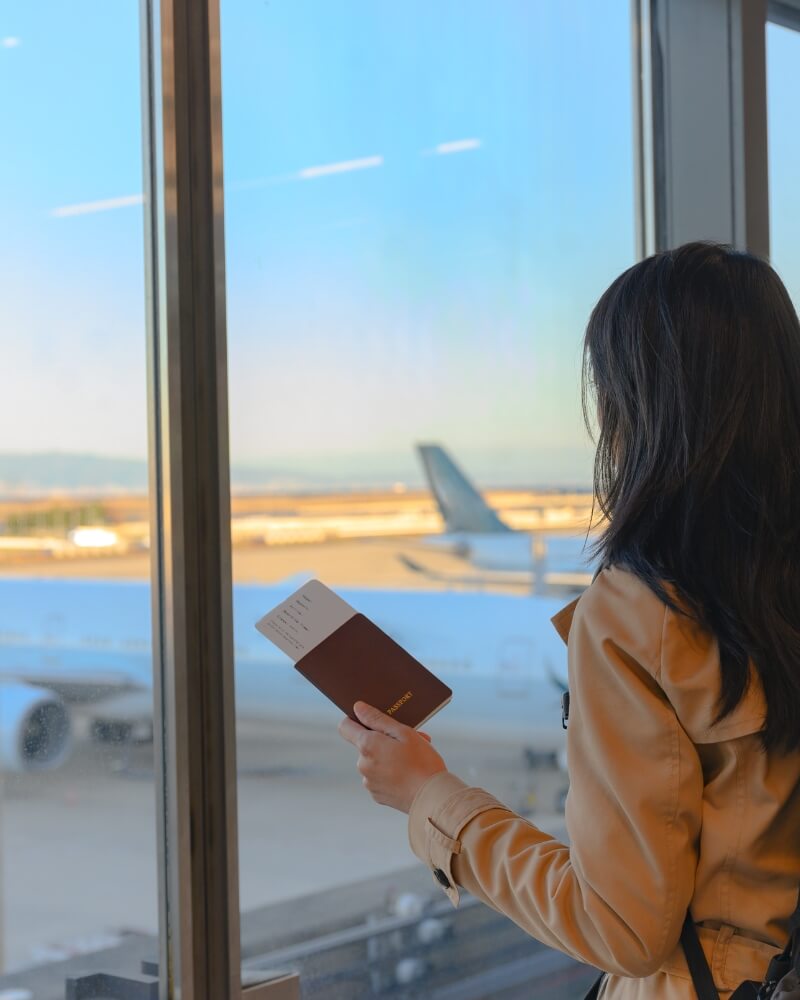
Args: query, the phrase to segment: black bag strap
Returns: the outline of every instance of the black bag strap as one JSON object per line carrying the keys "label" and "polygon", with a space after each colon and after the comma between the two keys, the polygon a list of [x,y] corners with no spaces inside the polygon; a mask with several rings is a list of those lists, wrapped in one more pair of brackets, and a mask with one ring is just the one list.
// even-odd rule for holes
{"label": "black bag strap", "polygon": [[593,984],[590,990],[585,996],[584,1000],[596,1000],[599,995],[599,991],[606,974],[602,972]]}
{"label": "black bag strap", "polygon": [[[697,932],[689,911],[687,911],[680,937],[680,942],[685,955],[689,971],[699,1000],[720,1000],[719,994],[714,983],[712,974],[698,937]],[[798,902],[789,924],[790,940],[784,952],[780,955],[775,956],[770,964],[770,975],[780,977],[791,968],[790,950],[793,936],[800,931],[800,896]],[[760,992],[758,983],[748,981],[741,984],[732,996],[732,1000],[751,1000]],[[595,1000],[604,977],[603,973],[593,985],[585,1000]],[[800,948],[797,948],[795,960],[799,965]]]}
{"label": "black bag strap", "polygon": [[800,975],[800,894],[794,911],[789,920],[789,932],[790,936],[786,948],[787,955],[793,962],[793,966],[796,972]]}
{"label": "black bag strap", "polygon": [[712,974],[701,945],[690,913],[688,910],[681,933],[680,941],[697,994],[698,1000],[720,1000],[718,992],[714,983]]}
{"label": "black bag strap", "polygon": [[794,932],[800,930],[800,895],[799,893],[797,903],[794,911],[789,920],[789,929],[790,935]]}
{"label": "black bag strap", "polygon": [[[688,910],[681,933],[681,943],[695,988],[699,1000],[719,1000],[719,995],[714,984],[712,975],[700,943],[694,923]],[[774,956],[770,962],[765,978],[770,982],[771,989],[766,995],[771,996],[775,984],[794,967],[795,971],[800,975],[800,911],[800,895],[795,910],[789,920],[789,940],[783,952]],[[732,994],[731,1000],[755,1000],[762,995],[760,984],[752,981],[745,981]]]}

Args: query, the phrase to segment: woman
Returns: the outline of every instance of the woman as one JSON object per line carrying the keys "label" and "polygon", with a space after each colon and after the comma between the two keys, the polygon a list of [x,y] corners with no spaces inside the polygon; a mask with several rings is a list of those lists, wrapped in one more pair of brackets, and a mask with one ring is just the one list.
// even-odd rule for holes
{"label": "woman", "polygon": [[374,800],[408,812],[410,844],[456,906],[461,885],[544,943],[607,972],[598,995],[604,1000],[696,997],[679,939],[689,907],[722,1000],[744,979],[761,981],[771,956],[785,945],[800,878],[800,326],[784,286],[766,262],[724,246],[695,242],[637,263],[613,282],[592,312],[584,340],[584,417],[595,401],[600,430],[595,461],[595,495],[608,521],[594,549],[601,567],[589,588],[552,620],[568,647],[570,707],[567,741],[570,782],[565,818],[570,847],[545,834],[481,789],[471,788],[449,770],[426,737],[359,702],[354,709],[363,726],[345,718],[339,732],[361,750],[357,765]]}

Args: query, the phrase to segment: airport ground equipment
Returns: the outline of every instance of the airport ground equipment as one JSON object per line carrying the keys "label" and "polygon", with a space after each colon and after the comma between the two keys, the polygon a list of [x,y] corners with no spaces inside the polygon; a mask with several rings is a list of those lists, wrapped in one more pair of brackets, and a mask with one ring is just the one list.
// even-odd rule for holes
{"label": "airport ground equipment", "polygon": [[[502,995],[505,1000],[576,1000],[583,996],[596,971],[540,944],[516,927],[511,921],[482,905],[479,900],[465,894],[457,911],[447,900],[423,894],[403,894],[407,897],[415,895],[418,905],[405,907],[408,912],[381,914],[370,912],[358,923],[299,941],[295,944],[250,956],[243,961],[243,978],[251,970],[264,977],[272,967],[279,976],[290,966],[298,971],[304,1000],[450,1000],[493,1000]],[[143,967],[155,973],[158,966],[146,962]]]}
{"label": "airport ground equipment", "polygon": [[122,976],[104,973],[92,973],[67,979],[65,1000],[158,1000],[158,980],[146,975]]}
{"label": "airport ground equipment", "polygon": [[[243,993],[243,1000],[413,1000],[572,1000],[581,999],[597,975],[596,971],[540,944],[506,918],[465,893],[457,910],[430,886],[430,873],[421,865],[291,900],[270,904],[242,915],[243,983],[258,980]],[[100,952],[0,976],[0,990],[16,987],[31,988],[37,1000],[64,1000],[66,979],[78,981],[68,1000],[151,1000],[147,992],[122,992],[121,980],[128,979],[140,991],[151,986],[158,973],[156,937],[135,932],[125,936],[120,944]],[[92,979],[83,970],[104,969],[106,979]],[[266,992],[286,983],[295,993]],[[117,992],[90,993],[102,985]]]}

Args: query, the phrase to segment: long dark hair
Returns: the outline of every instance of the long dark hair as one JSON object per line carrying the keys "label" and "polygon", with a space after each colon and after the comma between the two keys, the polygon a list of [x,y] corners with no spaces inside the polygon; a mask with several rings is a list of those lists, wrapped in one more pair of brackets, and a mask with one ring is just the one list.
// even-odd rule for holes
{"label": "long dark hair", "polygon": [[[746,694],[751,661],[763,684],[768,711],[761,735],[764,749],[800,750],[800,324],[786,289],[773,269],[760,258],[725,245],[696,242],[653,255],[628,269],[605,291],[591,314],[584,341],[582,394],[584,418],[591,434],[596,406],[599,429],[594,470],[595,498],[607,521],[592,551],[601,566],[621,565],[630,570],[676,612],[688,615],[718,640],[722,680],[716,722],[730,713]],[[663,586],[670,583],[677,603]]]}

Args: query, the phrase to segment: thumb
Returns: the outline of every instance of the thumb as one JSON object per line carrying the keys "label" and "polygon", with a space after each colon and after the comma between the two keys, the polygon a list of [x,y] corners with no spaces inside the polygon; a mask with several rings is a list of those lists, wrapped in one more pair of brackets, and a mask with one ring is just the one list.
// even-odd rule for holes
{"label": "thumb", "polygon": [[354,713],[360,722],[370,729],[397,739],[408,728],[376,708],[362,701],[356,701],[353,707]]}
{"label": "thumb", "polygon": [[428,733],[421,731],[417,731],[419,736],[423,737],[426,741],[430,743],[431,741],[431,737]]}

